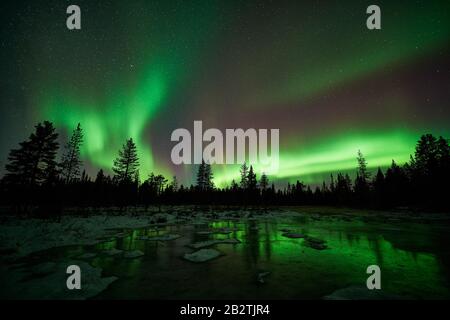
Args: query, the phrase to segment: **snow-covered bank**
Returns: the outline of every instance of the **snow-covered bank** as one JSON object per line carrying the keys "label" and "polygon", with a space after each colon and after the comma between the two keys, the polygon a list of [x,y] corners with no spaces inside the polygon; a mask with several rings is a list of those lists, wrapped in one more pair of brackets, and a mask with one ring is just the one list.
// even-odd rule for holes
{"label": "snow-covered bank", "polygon": [[51,221],[36,219],[10,219],[5,223],[0,226],[0,251],[10,253],[12,257],[20,257],[25,256],[33,252],[39,251],[55,247],[71,245],[88,245],[98,243],[104,239],[120,233],[113,229],[129,229],[145,227],[153,224],[163,216],[168,221],[174,220],[172,216],[168,214],[164,214],[135,216],[130,215],[110,216],[107,214],[92,215],[86,218],[74,216],[63,216],[60,222]]}

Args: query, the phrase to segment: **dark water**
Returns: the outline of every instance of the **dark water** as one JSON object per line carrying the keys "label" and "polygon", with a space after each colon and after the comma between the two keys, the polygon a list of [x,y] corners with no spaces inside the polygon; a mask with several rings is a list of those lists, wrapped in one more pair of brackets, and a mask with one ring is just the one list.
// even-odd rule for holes
{"label": "dark water", "polygon": [[[97,253],[96,257],[83,260],[103,269],[103,277],[114,276],[120,278],[93,299],[117,298],[138,299],[319,299],[336,290],[353,286],[365,287],[367,278],[366,269],[369,265],[378,264],[381,269],[381,283],[383,291],[390,295],[418,299],[450,299],[450,258],[448,225],[439,223],[386,222],[380,221],[365,222],[360,219],[345,220],[328,218],[312,219],[299,217],[279,220],[216,221],[203,224],[171,225],[156,228],[115,231],[126,233],[118,237],[112,237],[99,245],[58,248],[45,251],[45,259],[73,259],[84,253]],[[182,258],[184,254],[196,251],[186,246],[200,240],[232,238],[240,240],[240,244],[218,244],[211,247],[223,253],[219,258],[203,263],[193,263]],[[283,228],[325,240],[328,249],[318,250],[307,246],[304,239],[294,239],[283,237]],[[146,255],[133,259],[126,259],[120,256],[108,256],[103,253],[112,248],[123,250],[141,250]],[[138,240],[138,236],[153,235],[178,234],[183,237],[169,241]],[[201,235],[196,232],[229,227],[235,230],[228,234]],[[258,282],[258,273],[270,272],[264,279],[264,283]],[[42,252],[33,259],[42,259]]]}

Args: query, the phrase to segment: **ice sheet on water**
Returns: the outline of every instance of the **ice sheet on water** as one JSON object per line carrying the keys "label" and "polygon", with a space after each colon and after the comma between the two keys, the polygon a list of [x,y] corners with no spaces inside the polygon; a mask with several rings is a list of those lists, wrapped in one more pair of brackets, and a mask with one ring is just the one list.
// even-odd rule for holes
{"label": "ice sheet on water", "polygon": [[220,256],[221,254],[220,252],[214,249],[201,249],[193,253],[188,253],[183,256],[183,258],[192,262],[205,262],[216,258]]}
{"label": "ice sheet on water", "polygon": [[202,241],[190,244],[188,246],[192,248],[197,249],[208,247],[214,245],[218,243],[217,240],[205,240],[207,241]]}

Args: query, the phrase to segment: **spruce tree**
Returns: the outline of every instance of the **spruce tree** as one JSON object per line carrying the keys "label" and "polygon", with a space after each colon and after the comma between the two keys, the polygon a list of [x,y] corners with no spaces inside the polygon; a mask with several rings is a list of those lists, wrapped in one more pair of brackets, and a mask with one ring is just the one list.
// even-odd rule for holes
{"label": "spruce tree", "polygon": [[230,186],[230,191],[231,189],[232,193],[236,194],[238,192],[239,188],[239,186],[234,179],[233,179]]}
{"label": "spruce tree", "polygon": [[370,178],[370,174],[367,169],[367,162],[360,150],[358,150],[357,158],[358,166],[358,172],[357,170],[358,175],[363,182],[363,183],[367,183],[368,179]]}
{"label": "spruce tree", "polygon": [[137,155],[137,151],[136,146],[131,137],[126,142],[123,146],[119,153],[118,157],[114,160],[113,169],[114,174],[115,172],[114,179],[119,183],[130,183],[133,179],[139,166],[139,159]]}
{"label": "spruce tree", "polygon": [[266,173],[263,172],[260,179],[259,186],[261,190],[263,205],[264,203],[264,209],[266,212],[267,208],[266,205],[267,191],[269,183],[269,180],[266,174]]}
{"label": "spruce tree", "polygon": [[335,193],[336,189],[334,178],[333,174],[330,174],[330,191],[331,193]]}
{"label": "spruce tree", "polygon": [[205,189],[209,191],[214,189],[213,176],[211,165],[212,164],[206,163],[205,166],[204,177],[205,185]]}
{"label": "spruce tree", "polygon": [[203,159],[202,162],[199,167],[198,169],[197,176],[197,189],[201,191],[205,190],[206,186],[205,176],[206,166],[206,165]]}
{"label": "spruce tree", "polygon": [[248,167],[246,164],[246,162],[244,162],[240,169],[241,178],[240,183],[240,187],[244,190],[246,190],[248,187]]}
{"label": "spruce tree", "polygon": [[373,190],[373,194],[375,202],[375,205],[379,207],[385,205],[387,201],[386,197],[385,184],[385,177],[380,167],[379,166],[376,174],[372,182]]}
{"label": "spruce tree", "polygon": [[157,175],[155,176],[154,177],[154,182],[156,191],[158,196],[161,196],[162,192],[163,193],[165,186],[168,181],[163,175]]}
{"label": "spruce tree", "polygon": [[256,190],[257,186],[257,181],[256,174],[255,174],[252,166],[250,166],[250,168],[248,172],[247,179],[247,188],[250,190]]}
{"label": "spruce tree", "polygon": [[80,174],[80,167],[82,163],[80,159],[80,148],[83,142],[83,135],[80,123],[78,123],[77,127],[73,131],[72,135],[70,139],[67,143],[65,147],[65,151],[62,158],[61,167],[61,174],[64,182],[69,183],[70,181],[78,179]]}
{"label": "spruce tree", "polygon": [[269,184],[269,180],[266,174],[263,172],[261,176],[259,185],[261,189],[263,192],[267,190]]}
{"label": "spruce tree", "polygon": [[43,123],[39,123],[35,126],[35,130],[26,141],[20,143],[20,148],[11,150],[8,159],[8,163],[5,167],[7,172],[5,176],[5,182],[20,185],[40,185],[55,179],[57,171],[55,158],[59,145],[57,141],[58,136],[52,123],[48,121],[44,121]]}
{"label": "spruce tree", "polygon": [[213,174],[211,169],[211,165],[203,160],[198,169],[197,176],[197,189],[201,191],[211,190],[214,188],[213,179]]}
{"label": "spruce tree", "polygon": [[416,146],[414,159],[415,161],[415,168],[418,174],[423,177],[429,176],[433,172],[437,165],[438,151],[437,140],[432,134],[426,134],[422,135]]}
{"label": "spruce tree", "polygon": [[178,181],[176,176],[174,175],[170,184],[170,186],[173,192],[177,192],[179,188],[178,185]]}
{"label": "spruce tree", "polygon": [[100,185],[103,184],[103,183],[105,179],[105,175],[103,169],[100,169],[97,174],[95,181],[95,183]]}

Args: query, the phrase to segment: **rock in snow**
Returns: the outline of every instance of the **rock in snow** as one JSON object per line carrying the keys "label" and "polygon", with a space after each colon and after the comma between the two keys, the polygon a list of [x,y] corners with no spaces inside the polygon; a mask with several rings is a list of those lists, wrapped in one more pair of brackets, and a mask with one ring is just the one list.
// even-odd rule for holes
{"label": "rock in snow", "polygon": [[265,284],[264,278],[270,274],[270,272],[260,272],[257,277],[257,281],[263,284],[264,282]]}
{"label": "rock in snow", "polygon": [[306,238],[305,236],[305,245],[311,248],[318,250],[323,250],[328,248],[326,244],[325,245],[325,240],[320,239],[312,237],[307,236]]}
{"label": "rock in snow", "polygon": [[214,249],[202,249],[192,253],[188,253],[183,256],[183,258],[192,262],[205,262],[216,258],[220,256],[221,254],[220,252]]}

